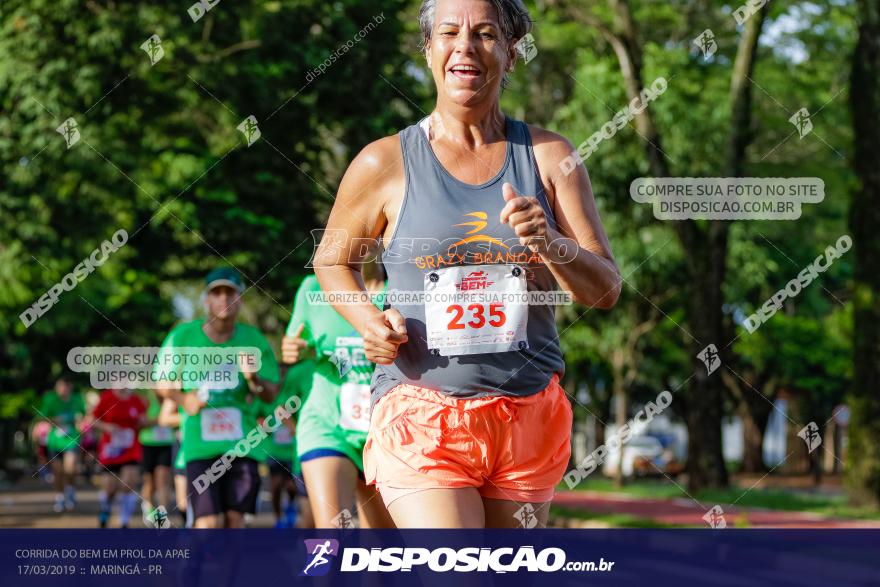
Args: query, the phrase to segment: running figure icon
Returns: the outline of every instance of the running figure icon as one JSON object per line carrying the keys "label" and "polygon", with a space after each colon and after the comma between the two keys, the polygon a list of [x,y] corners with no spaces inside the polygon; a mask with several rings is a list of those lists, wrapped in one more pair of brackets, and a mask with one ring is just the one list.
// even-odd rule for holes
{"label": "running figure icon", "polygon": [[[305,542],[307,553],[312,557],[301,573],[302,576],[310,576],[325,575],[329,570],[329,556],[335,557],[338,553],[338,541],[334,539],[307,539]],[[317,572],[309,573],[314,568]],[[319,569],[323,565],[328,565]]]}

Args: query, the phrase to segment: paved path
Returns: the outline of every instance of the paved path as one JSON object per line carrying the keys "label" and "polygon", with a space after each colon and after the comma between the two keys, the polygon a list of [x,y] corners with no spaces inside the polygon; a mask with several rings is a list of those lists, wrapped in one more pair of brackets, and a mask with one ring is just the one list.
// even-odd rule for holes
{"label": "paved path", "polygon": [[[52,511],[54,492],[45,485],[35,480],[30,480],[15,487],[0,489],[0,527],[55,528],[97,528],[98,490],[93,488],[78,490],[78,508],[73,512],[57,514]],[[667,524],[702,527],[708,526],[702,517],[715,504],[709,503],[697,504],[688,498],[672,499],[655,499],[637,498],[621,494],[585,491],[563,491],[556,494],[554,505],[601,514],[623,514]],[[740,525],[756,528],[880,528],[880,520],[866,521],[829,518],[818,514],[738,507],[720,504],[728,527]],[[253,519],[251,527],[272,527],[274,521],[263,490],[262,512]],[[132,528],[144,527],[139,508],[131,523]],[[119,527],[115,510],[110,527]],[[173,523],[179,527],[179,517],[172,516]],[[603,526],[602,522],[584,525]]]}
{"label": "paved path", "polygon": [[[52,509],[55,493],[44,484],[35,480],[25,482],[17,486],[0,490],[0,527],[37,528],[98,528],[98,519],[99,505],[97,488],[79,488],[77,492],[77,506],[74,511],[57,514]],[[274,519],[266,492],[262,491],[262,512],[254,517],[251,527],[270,528],[274,526]],[[130,528],[144,528],[139,504],[130,524]],[[114,508],[110,524],[111,528],[119,528],[118,503]],[[171,521],[174,527],[182,527],[181,518],[174,512],[169,512]]]}

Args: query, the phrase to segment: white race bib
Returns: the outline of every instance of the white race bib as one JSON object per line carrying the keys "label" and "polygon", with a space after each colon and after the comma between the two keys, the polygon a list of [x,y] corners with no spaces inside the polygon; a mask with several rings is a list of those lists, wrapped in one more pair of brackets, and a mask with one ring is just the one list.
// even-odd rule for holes
{"label": "white race bib", "polygon": [[341,387],[340,398],[340,426],[345,429],[367,432],[369,430],[370,414],[370,384],[348,383],[343,383]]}
{"label": "white race bib", "polygon": [[152,429],[154,441],[171,441],[173,437],[171,428],[160,426],[154,426]]}
{"label": "white race bib", "polygon": [[241,421],[242,417],[241,411],[237,408],[231,407],[225,408],[214,408],[204,409],[200,412],[201,422],[202,440],[207,441],[217,441],[238,440],[243,438],[242,423]]}
{"label": "white race bib", "polygon": [[428,348],[442,356],[515,351],[527,348],[528,295],[525,271],[517,265],[500,264],[496,265],[458,266],[432,270],[425,275],[424,284],[426,295],[425,311]]}
{"label": "white race bib", "polygon": [[275,444],[282,445],[288,445],[292,444],[292,437],[291,433],[289,429],[286,425],[282,424],[273,432],[273,439]]}
{"label": "white race bib", "polygon": [[110,434],[110,438],[109,447],[115,451],[121,452],[133,446],[135,437],[135,430],[128,428],[115,428]]}

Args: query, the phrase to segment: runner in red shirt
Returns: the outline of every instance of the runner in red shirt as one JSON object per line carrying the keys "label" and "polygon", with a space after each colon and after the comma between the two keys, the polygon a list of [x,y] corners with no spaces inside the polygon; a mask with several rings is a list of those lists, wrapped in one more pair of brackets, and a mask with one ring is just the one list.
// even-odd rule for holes
{"label": "runner in red shirt", "polygon": [[127,528],[132,515],[137,508],[138,497],[133,488],[138,485],[140,472],[139,465],[142,458],[142,448],[138,438],[138,431],[145,424],[147,407],[144,401],[129,389],[103,391],[97,404],[86,420],[85,426],[95,428],[101,432],[98,447],[98,460],[104,470],[103,488],[100,494],[100,504],[99,523],[101,528],[106,528],[110,517],[114,497],[120,492],[120,527]]}

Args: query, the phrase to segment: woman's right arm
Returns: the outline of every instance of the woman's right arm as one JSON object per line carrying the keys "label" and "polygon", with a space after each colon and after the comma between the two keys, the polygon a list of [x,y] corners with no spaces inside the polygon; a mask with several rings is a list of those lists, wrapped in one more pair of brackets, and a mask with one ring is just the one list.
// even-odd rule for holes
{"label": "woman's right arm", "polygon": [[323,238],[315,255],[315,273],[324,293],[363,294],[353,303],[337,303],[333,306],[364,338],[365,352],[368,359],[379,364],[390,364],[396,359],[398,346],[407,342],[405,322],[401,314],[395,309],[380,311],[369,299],[360,270],[360,264],[366,258],[368,249],[375,252],[375,248],[364,246],[381,238],[388,224],[389,207],[398,206],[404,189],[404,168],[399,138],[395,135],[378,140],[364,148],[349,166],[340,185]]}

